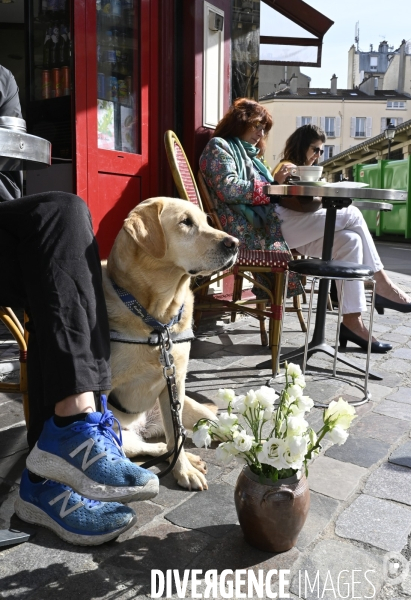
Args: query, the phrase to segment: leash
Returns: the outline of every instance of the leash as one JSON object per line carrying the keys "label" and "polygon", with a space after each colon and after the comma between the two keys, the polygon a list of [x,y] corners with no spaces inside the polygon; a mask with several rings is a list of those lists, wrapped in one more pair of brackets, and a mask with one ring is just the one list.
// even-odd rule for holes
{"label": "leash", "polygon": [[[180,308],[178,314],[167,324],[163,324],[149,314],[139,302],[126,290],[120,287],[112,280],[113,287],[119,297],[131,312],[140,318],[153,329],[148,338],[136,338],[136,342],[132,338],[122,337],[116,332],[111,332],[109,337],[115,341],[125,343],[147,344],[153,346],[160,346],[159,362],[162,367],[163,376],[166,380],[173,426],[174,440],[174,448],[158,457],[153,458],[145,462],[140,466],[147,469],[173,456],[172,460],[167,468],[160,472],[157,476],[161,478],[168,474],[174,467],[186,439],[186,431],[183,426],[180,417],[181,404],[179,400],[177,386],[175,377],[176,373],[173,356],[171,352],[173,345],[173,339],[169,329],[181,320],[184,304]],[[181,334],[175,334],[175,343],[189,341],[195,337],[191,329]]]}

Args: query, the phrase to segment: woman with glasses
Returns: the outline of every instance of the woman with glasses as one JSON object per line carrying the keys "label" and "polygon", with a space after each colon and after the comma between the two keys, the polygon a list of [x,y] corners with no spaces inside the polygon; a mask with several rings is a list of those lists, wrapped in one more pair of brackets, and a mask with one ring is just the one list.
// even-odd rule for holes
{"label": "woman with glasses", "polygon": [[[267,182],[282,184],[292,175],[296,165],[313,165],[322,153],[326,135],[320,128],[312,125],[305,125],[297,129],[285,143],[284,158],[271,175],[263,159],[264,140],[272,126],[272,118],[263,106],[252,100],[242,98],[235,101],[227,113],[218,124],[213,137],[208,143],[200,158],[200,167],[223,227],[227,232],[239,238],[244,246],[251,249],[273,249],[296,248],[301,254],[314,257],[321,257],[325,222],[325,210],[321,208],[321,202],[311,198],[283,198],[276,204],[264,194],[263,187]],[[368,265],[375,271],[376,289],[376,309],[381,315],[386,307],[403,312],[411,312],[411,299],[389,279],[384,270],[373,240],[360,211],[352,205],[337,211],[333,258]],[[343,304],[343,322],[340,334],[340,343],[344,348],[349,340],[366,350],[368,342],[368,333],[360,314],[367,309],[363,282],[346,282]],[[391,344],[379,342],[373,338],[372,353],[385,353],[392,348]],[[299,293],[299,281],[292,278],[289,294]]]}
{"label": "woman with glasses", "polygon": [[[289,250],[281,231],[281,225],[274,206],[263,192],[263,186],[269,183],[283,183],[289,175],[289,167],[280,168],[273,179],[268,166],[264,163],[263,154],[265,146],[265,138],[272,126],[272,118],[265,108],[253,100],[240,98],[235,100],[226,114],[216,127],[213,138],[209,141],[200,158],[200,167],[223,228],[239,239],[242,245],[248,249],[265,250]],[[291,297],[303,291],[298,277],[294,274],[290,274],[288,292]],[[257,297],[262,298],[262,290],[256,287],[254,291]]]}

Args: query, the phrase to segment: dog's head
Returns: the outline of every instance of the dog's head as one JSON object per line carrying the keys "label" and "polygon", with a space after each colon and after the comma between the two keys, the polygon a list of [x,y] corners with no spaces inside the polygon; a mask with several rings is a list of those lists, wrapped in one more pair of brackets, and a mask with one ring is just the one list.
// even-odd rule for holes
{"label": "dog's head", "polygon": [[132,238],[139,248],[153,259],[174,267],[179,267],[190,275],[207,275],[216,271],[227,269],[234,264],[237,256],[239,240],[210,226],[207,221],[207,217],[199,208],[187,201],[183,200],[167,198],[152,198],[141,203],[127,216],[122,229]]}

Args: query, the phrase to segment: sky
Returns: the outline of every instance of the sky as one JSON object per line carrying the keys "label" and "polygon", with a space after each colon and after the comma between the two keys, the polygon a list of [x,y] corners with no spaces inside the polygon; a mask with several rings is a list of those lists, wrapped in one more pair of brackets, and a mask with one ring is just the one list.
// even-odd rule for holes
{"label": "sky", "polygon": [[[329,87],[331,78],[334,73],[338,76],[337,88],[347,88],[347,81],[348,50],[354,42],[356,22],[359,22],[359,50],[369,52],[371,43],[376,50],[380,42],[386,39],[389,45],[397,49],[403,40],[411,40],[411,0],[396,0],[390,3],[385,0],[304,0],[308,4],[335,22],[324,36],[322,52],[322,68],[306,67],[301,67],[301,71],[311,77],[311,87]],[[281,15],[261,3],[261,35],[273,35],[307,37],[313,37],[309,33],[292,23]]]}

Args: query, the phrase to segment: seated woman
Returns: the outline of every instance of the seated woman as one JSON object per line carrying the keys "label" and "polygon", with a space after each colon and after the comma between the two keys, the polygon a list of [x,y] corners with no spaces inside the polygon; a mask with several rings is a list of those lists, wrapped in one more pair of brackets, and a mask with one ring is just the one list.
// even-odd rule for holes
{"label": "seated woman", "polygon": [[[295,162],[283,162],[274,175],[274,180],[261,159],[264,147],[264,140],[272,126],[272,119],[264,107],[253,100],[242,98],[236,100],[217,126],[213,138],[209,141],[200,158],[200,168],[215,204],[223,227],[231,234],[239,238],[246,247],[256,249],[285,248],[285,243],[306,256],[321,257],[325,219],[325,209],[319,208],[314,212],[299,212],[285,206],[296,206],[297,198],[283,198],[280,204],[271,204],[270,198],[263,193],[262,189],[266,182],[282,184],[292,173],[295,168]],[[384,270],[368,228],[359,210],[353,206],[337,211],[336,229],[333,253],[333,258],[368,265],[375,271],[376,289],[376,307],[380,310],[385,307],[405,312],[411,312],[411,301],[406,294],[391,282]],[[346,282],[343,306],[343,322],[340,335],[340,343],[345,346],[347,341],[351,341],[363,348],[367,347],[368,333],[360,314],[366,310],[366,304],[363,282]],[[296,131],[285,144],[287,149],[296,134],[298,143],[305,157],[305,164],[312,164],[322,150],[323,144],[321,130],[305,126]],[[373,340],[372,351],[382,353],[392,349],[391,345]],[[297,203],[307,208],[309,202]],[[290,160],[285,150],[284,157]]]}

